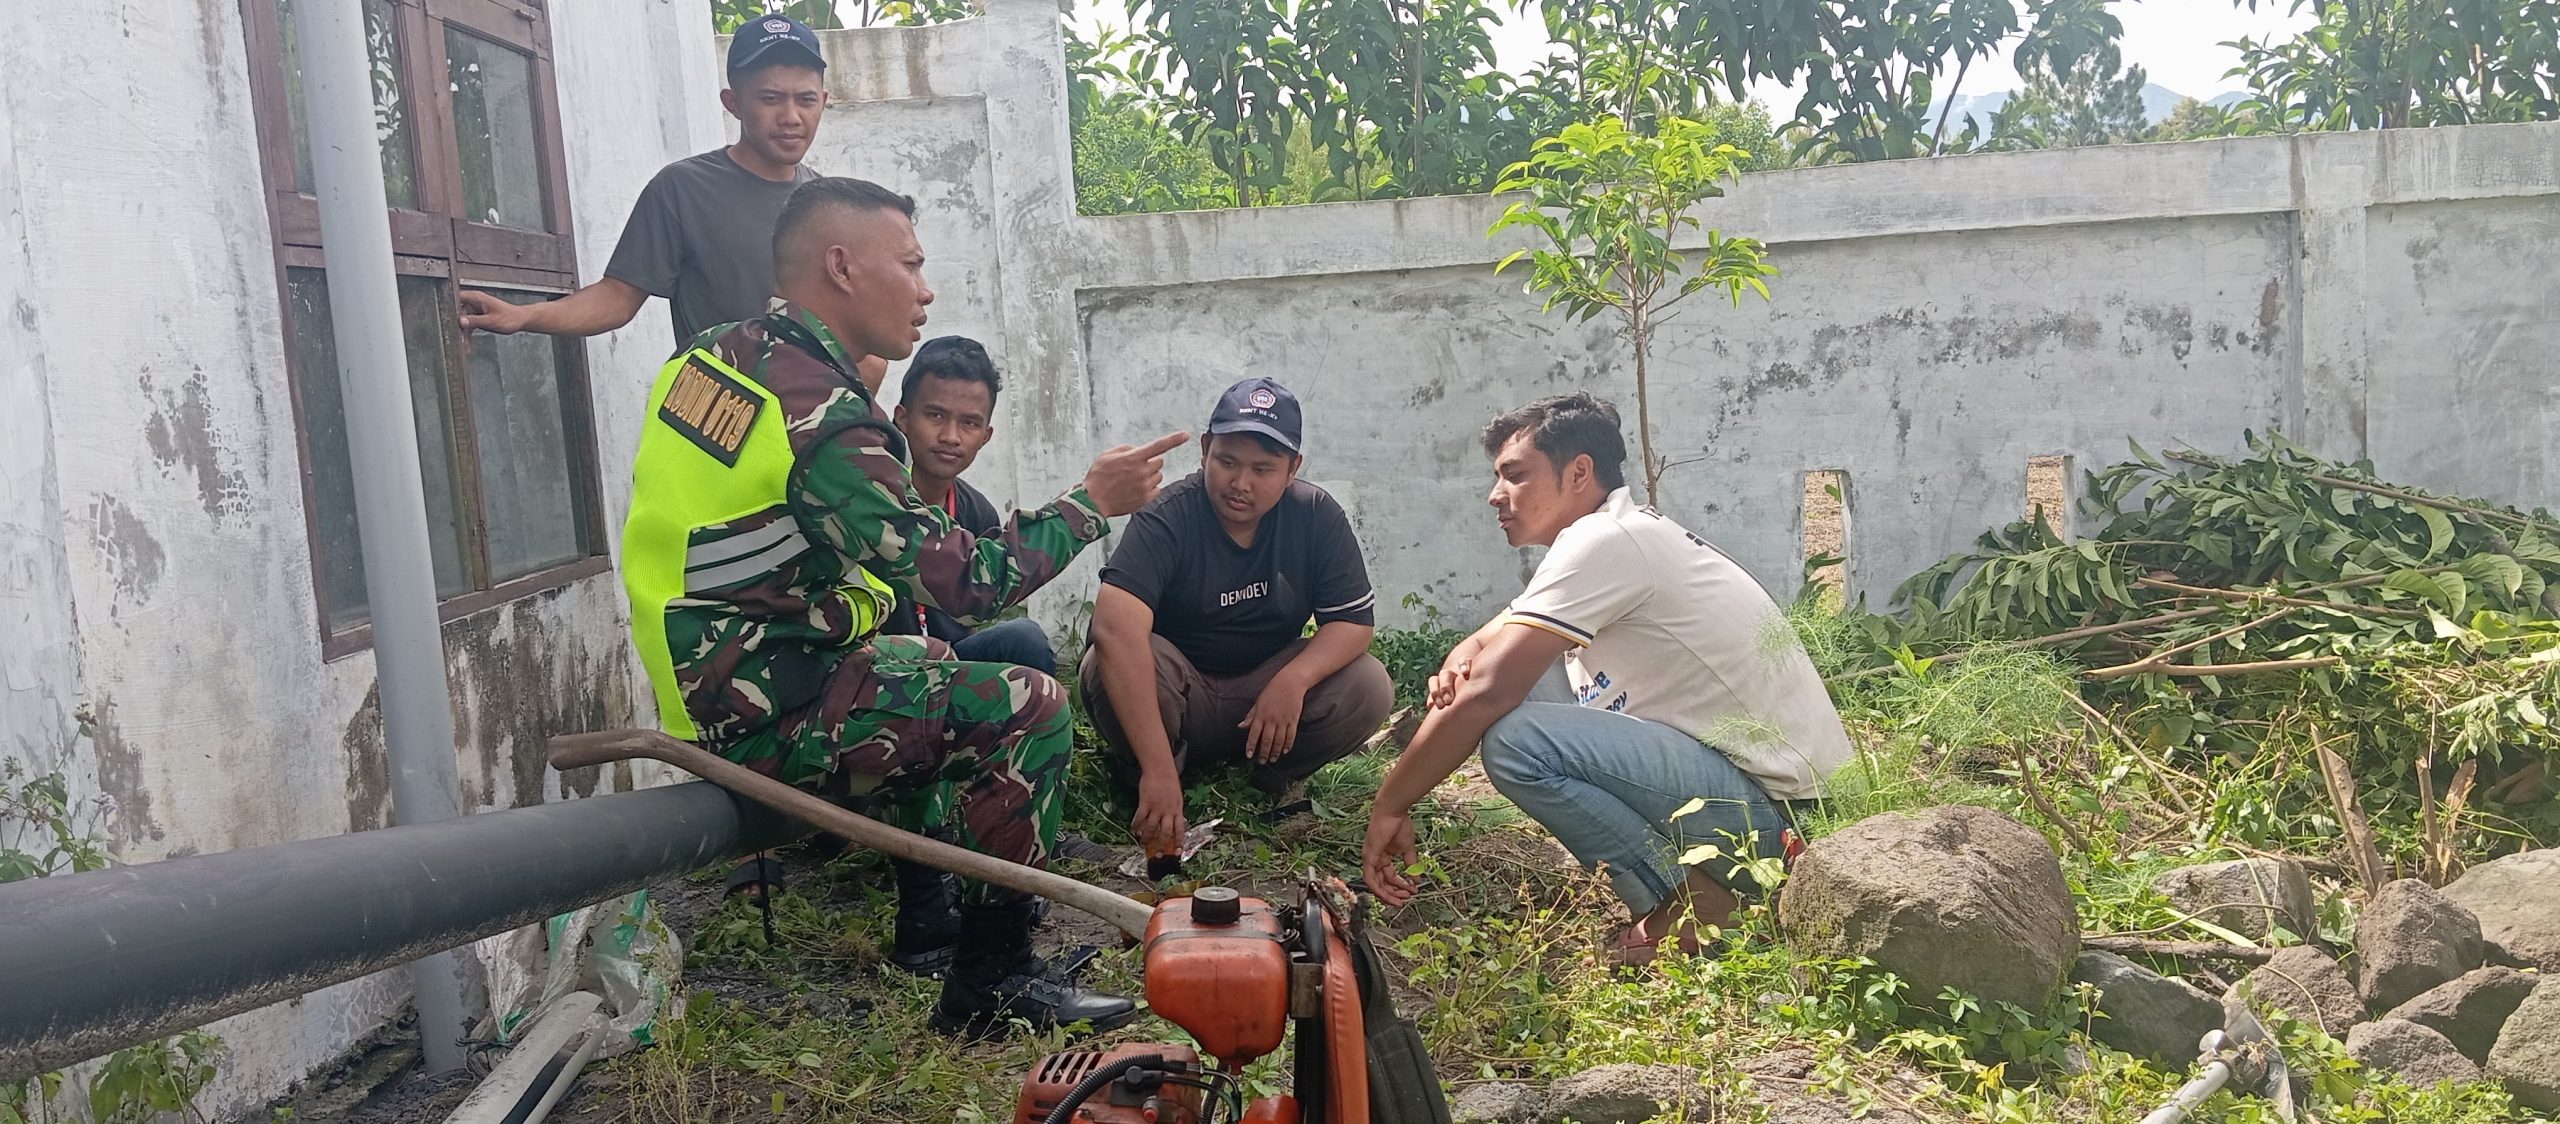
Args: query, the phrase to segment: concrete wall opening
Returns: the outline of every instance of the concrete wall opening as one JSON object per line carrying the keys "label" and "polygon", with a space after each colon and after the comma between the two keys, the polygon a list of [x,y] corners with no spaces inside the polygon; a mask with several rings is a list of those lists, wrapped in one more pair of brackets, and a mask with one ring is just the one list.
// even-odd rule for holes
{"label": "concrete wall opening", "polygon": [[2027,465],[2025,517],[2031,521],[2042,521],[2056,537],[2068,540],[2071,536],[2070,488],[2071,458],[2063,455],[2050,454],[2030,458]]}
{"label": "concrete wall opening", "polygon": [[1826,469],[1804,473],[1800,539],[1806,580],[1845,593],[1846,569],[1849,547],[1848,475],[1844,470]]}

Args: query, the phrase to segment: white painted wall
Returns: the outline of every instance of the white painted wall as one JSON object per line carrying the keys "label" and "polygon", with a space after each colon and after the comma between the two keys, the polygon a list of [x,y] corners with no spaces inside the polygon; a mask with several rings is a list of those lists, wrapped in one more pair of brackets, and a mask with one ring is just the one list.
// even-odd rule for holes
{"label": "white painted wall", "polygon": [[[271,238],[259,177],[238,0],[20,12],[0,49],[0,313],[0,567],[0,754],[68,771],[80,792],[114,798],[103,826],[124,862],[261,845],[381,825],[388,805],[370,655],[322,661]],[[453,623],[447,628],[465,806],[476,811],[561,796],[539,759],[550,733],[647,720],[646,690],[627,651],[619,586],[607,575]],[[553,15],[579,260],[588,278],[599,274],[634,195],[660,164],[718,143],[717,77],[705,60],[709,18],[703,0],[634,0],[626,5],[555,4]],[[248,1112],[398,1013],[406,983],[392,972],[217,1023],[231,1053],[204,1107],[216,1118]],[[669,347],[665,314],[653,306],[635,325],[589,344],[607,496],[618,513],[646,381]],[[536,941],[519,934],[486,942],[468,970],[506,1004]]]}

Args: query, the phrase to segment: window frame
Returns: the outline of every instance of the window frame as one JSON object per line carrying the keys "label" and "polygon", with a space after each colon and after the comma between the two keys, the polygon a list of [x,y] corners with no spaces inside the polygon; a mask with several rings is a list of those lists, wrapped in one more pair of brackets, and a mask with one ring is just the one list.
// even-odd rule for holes
{"label": "window frame", "polygon": [[[377,0],[390,6],[409,123],[410,161],[416,177],[416,207],[388,209],[397,275],[436,277],[449,310],[462,287],[565,295],[579,288],[547,0]],[[240,0],[262,182],[271,225],[278,310],[299,457],[306,544],[311,560],[315,627],[325,661],[371,649],[371,619],[332,631],[316,472],[296,332],[287,295],[288,270],[325,267],[316,198],[301,193],[277,0]],[[611,566],[585,340],[553,337],[578,558],[502,581],[494,581],[485,511],[487,501],[467,367],[472,334],[449,322],[440,377],[452,406],[450,447],[463,482],[458,488],[460,544],[471,590],[438,600],[439,621],[450,621],[610,571]],[[546,232],[473,222],[462,216],[463,172],[448,76],[448,26],[528,57]]]}

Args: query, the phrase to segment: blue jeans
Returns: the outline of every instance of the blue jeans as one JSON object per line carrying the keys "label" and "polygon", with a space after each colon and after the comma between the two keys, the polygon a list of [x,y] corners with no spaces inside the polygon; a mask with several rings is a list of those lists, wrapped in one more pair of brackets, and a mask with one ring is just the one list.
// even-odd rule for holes
{"label": "blue jeans", "polygon": [[[1480,752],[1489,779],[1502,794],[1551,832],[1587,869],[1604,869],[1620,899],[1640,917],[1667,900],[1686,878],[1677,856],[1693,847],[1712,844],[1728,857],[1706,859],[1701,870],[1727,887],[1748,893],[1758,887],[1729,857],[1749,853],[1772,858],[1782,854],[1786,818],[1758,783],[1719,752],[1672,727],[1621,714],[1560,702],[1528,701],[1497,721],[1482,739]],[[1675,820],[1671,814],[1695,798],[1705,805]]]}
{"label": "blue jeans", "polygon": [[1026,618],[1016,618],[987,626],[963,638],[951,646],[955,659],[963,661],[1005,663],[1026,667],[1055,677],[1057,666],[1053,646],[1044,628],[1036,621]]}

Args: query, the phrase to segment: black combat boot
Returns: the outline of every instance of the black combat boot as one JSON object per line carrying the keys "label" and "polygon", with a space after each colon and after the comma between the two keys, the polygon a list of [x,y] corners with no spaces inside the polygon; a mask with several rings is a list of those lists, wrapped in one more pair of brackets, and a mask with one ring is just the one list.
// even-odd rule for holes
{"label": "black combat boot", "polygon": [[961,928],[958,879],[952,874],[906,860],[893,860],[898,898],[893,943],[887,958],[894,967],[911,974],[931,978],[938,978],[950,967]]}
{"label": "black combat boot", "polygon": [[1139,1004],[1126,997],[1070,986],[1060,981],[1031,950],[1034,905],[1027,901],[1002,905],[961,907],[962,926],[951,968],[929,1024],[937,1032],[954,1036],[987,1037],[1002,1032],[1011,1020],[1020,1019],[1039,1031],[1081,1022],[1095,1032],[1117,1028],[1135,1018]]}

